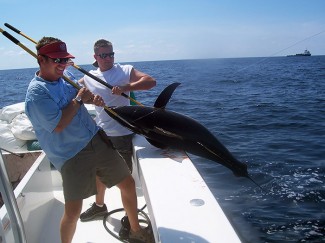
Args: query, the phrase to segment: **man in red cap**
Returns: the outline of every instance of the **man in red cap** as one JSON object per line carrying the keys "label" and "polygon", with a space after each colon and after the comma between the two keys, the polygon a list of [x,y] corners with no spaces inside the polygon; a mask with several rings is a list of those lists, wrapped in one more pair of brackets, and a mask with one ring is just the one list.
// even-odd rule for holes
{"label": "man in red cap", "polygon": [[[131,229],[136,232],[145,230],[140,227],[137,214],[137,200],[134,181],[126,164],[115,149],[105,143],[98,134],[99,128],[89,114],[83,103],[89,103],[98,106],[104,106],[104,102],[101,97],[92,93],[87,88],[82,88],[78,91],[62,78],[64,70],[69,63],[69,59],[74,57],[67,52],[66,44],[57,38],[43,37],[36,46],[38,55],[37,59],[40,69],[30,83],[26,94],[25,105],[26,113],[33,125],[37,137],[42,148],[53,165],[61,172],[65,202],[65,206],[60,228],[61,238],[61,243],[71,243],[82,207],[83,199],[96,194],[96,175],[107,187],[118,186],[121,191],[123,206],[129,218]],[[139,239],[147,243],[147,239]]]}

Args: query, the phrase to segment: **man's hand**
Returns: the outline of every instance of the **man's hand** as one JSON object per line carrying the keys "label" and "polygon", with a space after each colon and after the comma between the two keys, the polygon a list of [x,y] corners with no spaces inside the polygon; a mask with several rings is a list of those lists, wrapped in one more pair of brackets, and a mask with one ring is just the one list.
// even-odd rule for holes
{"label": "man's hand", "polygon": [[89,104],[93,104],[97,106],[104,106],[105,104],[105,103],[101,96],[97,95],[94,95],[91,91],[84,87],[78,91],[78,92],[77,96],[81,97],[81,100],[85,103]]}

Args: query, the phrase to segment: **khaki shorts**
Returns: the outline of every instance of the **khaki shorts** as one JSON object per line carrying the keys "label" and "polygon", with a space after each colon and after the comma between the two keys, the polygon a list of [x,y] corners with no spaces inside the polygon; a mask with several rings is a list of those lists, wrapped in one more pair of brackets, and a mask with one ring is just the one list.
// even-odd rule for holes
{"label": "khaki shorts", "polygon": [[96,194],[97,193],[96,184],[96,174],[102,182],[109,188],[117,184],[131,174],[125,162],[116,150],[104,142],[97,133],[84,149],[80,151],[77,155],[65,162],[61,170],[61,172],[63,183],[64,196],[66,201],[77,200],[83,199]]}

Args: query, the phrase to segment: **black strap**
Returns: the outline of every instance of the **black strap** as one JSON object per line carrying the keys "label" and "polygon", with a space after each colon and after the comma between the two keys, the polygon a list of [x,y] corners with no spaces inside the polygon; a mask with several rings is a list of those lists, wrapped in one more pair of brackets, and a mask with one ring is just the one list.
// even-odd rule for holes
{"label": "black strap", "polygon": [[113,148],[114,148],[114,147],[111,141],[103,129],[99,129],[98,133],[102,140],[109,146]]}

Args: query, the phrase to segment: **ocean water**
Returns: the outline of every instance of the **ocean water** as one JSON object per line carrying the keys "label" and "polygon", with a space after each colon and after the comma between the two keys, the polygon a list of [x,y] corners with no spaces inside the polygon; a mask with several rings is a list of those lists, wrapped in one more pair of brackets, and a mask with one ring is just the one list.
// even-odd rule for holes
{"label": "ocean water", "polygon": [[[209,129],[228,149],[240,161],[247,163],[250,176],[262,186],[262,190],[247,179],[235,177],[230,170],[214,162],[191,155],[190,156],[243,242],[325,242],[325,64],[325,56],[306,57],[233,58],[225,59],[133,62],[134,67],[156,78],[157,86],[149,91],[136,92],[137,100],[151,107],[161,91],[169,84],[175,82],[181,83],[174,93],[166,108],[192,117]],[[17,69],[15,70],[0,70],[1,99],[0,107],[23,101],[28,83],[37,69]],[[84,75],[77,70],[70,69],[78,78]],[[83,69],[90,70],[91,65],[80,65]]]}

